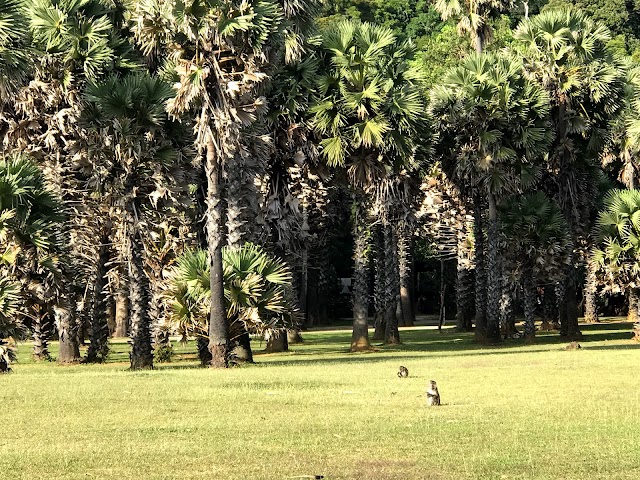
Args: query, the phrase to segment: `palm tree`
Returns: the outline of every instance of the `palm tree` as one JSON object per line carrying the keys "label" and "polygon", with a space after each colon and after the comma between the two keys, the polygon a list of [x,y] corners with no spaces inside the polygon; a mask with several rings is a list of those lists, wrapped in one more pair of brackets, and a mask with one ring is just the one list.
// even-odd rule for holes
{"label": "palm tree", "polygon": [[535,311],[536,289],[541,284],[550,283],[562,274],[571,246],[567,232],[566,223],[557,205],[546,197],[543,192],[537,192],[506,201],[501,208],[501,228],[504,241],[504,258],[508,259],[511,267],[517,274],[522,283],[524,295],[525,337],[526,341],[533,341],[535,334],[534,315]]}
{"label": "palm tree", "polygon": [[116,17],[114,5],[96,0],[79,1],[73,0],[36,0],[23,3],[23,10],[31,35],[34,64],[32,80],[17,93],[9,121],[6,139],[8,148],[31,154],[41,163],[45,174],[64,203],[67,221],[62,231],[67,259],[61,267],[66,278],[64,295],[60,296],[61,304],[55,313],[61,345],[58,361],[63,363],[79,361],[77,305],[88,305],[92,302],[80,302],[84,292],[82,273],[90,268],[98,253],[89,239],[96,238],[88,220],[97,215],[91,215],[91,203],[84,202],[83,153],[83,132],[77,128],[81,109],[81,92],[87,79],[94,80],[110,69],[123,67],[128,64],[127,47],[120,39],[112,21]]}
{"label": "palm tree", "polygon": [[[591,218],[590,207],[597,196],[595,183],[600,158],[611,124],[621,112],[624,102],[625,66],[616,59],[606,45],[611,36],[608,30],[577,10],[549,10],[523,21],[516,30],[515,37],[522,50],[527,76],[547,91],[550,98],[553,139],[548,157],[548,171],[545,187],[561,208],[570,232],[576,246],[586,242]],[[586,254],[576,249],[568,265],[564,281],[561,317],[561,334],[576,338],[580,336],[576,298],[577,290],[577,270]]]}
{"label": "palm tree", "polygon": [[145,210],[161,209],[165,199],[172,201],[179,193],[180,186],[175,184],[174,170],[180,161],[180,153],[177,143],[172,139],[173,127],[165,111],[167,102],[172,98],[173,91],[170,85],[159,79],[144,73],[134,73],[121,78],[114,76],[98,84],[92,84],[87,88],[84,121],[91,133],[94,170],[96,179],[110,198],[110,204],[121,207],[125,218],[125,247],[128,275],[131,328],[131,369],[153,368],[150,307],[151,293],[150,281],[145,269],[143,230],[151,228],[146,222]]}
{"label": "palm tree", "polygon": [[[60,201],[45,184],[44,176],[32,160],[19,154],[0,159],[0,243],[4,246],[0,253],[0,273],[6,281],[4,284],[6,312],[16,311],[15,295],[20,294],[20,314],[25,316],[27,307],[32,307],[36,312],[58,308],[55,304],[57,299],[64,291],[64,282],[58,265],[65,260],[61,255],[63,248],[59,234],[59,224],[63,219]],[[33,315],[34,345],[34,357],[41,359],[48,358],[47,344],[49,331],[40,323],[44,318],[40,315]],[[10,325],[20,324],[13,319]],[[8,317],[3,322],[7,325]]]}
{"label": "palm tree", "polygon": [[[223,248],[225,300],[225,310],[232,334],[238,335],[247,330],[263,334],[268,331],[289,327],[296,321],[296,310],[287,298],[286,289],[291,284],[291,273],[284,262],[270,255],[259,246],[248,243],[238,249]],[[169,287],[165,295],[170,304],[170,317],[179,330],[197,337],[199,346],[198,351],[203,365],[209,364],[211,355],[206,346],[206,339],[208,331],[210,292],[210,278],[207,254],[204,250],[188,251],[179,257],[169,281]]]}
{"label": "palm tree", "polygon": [[177,73],[177,93],[168,106],[170,113],[179,116],[189,114],[192,120],[198,151],[205,154],[204,168],[207,181],[206,196],[207,209],[206,216],[207,243],[211,265],[211,293],[209,331],[209,345],[213,367],[226,367],[229,353],[228,327],[224,311],[222,252],[223,237],[222,220],[225,216],[223,211],[221,178],[224,165],[241,152],[240,131],[254,122],[256,117],[265,106],[257,90],[265,76],[269,60],[300,58],[302,41],[298,20],[304,11],[299,2],[286,2],[282,5],[271,1],[234,1],[210,2],[203,0],[176,3],[168,0],[145,0],[134,4],[129,14],[136,39],[146,55],[153,59],[167,59],[165,70]]}
{"label": "palm tree", "polygon": [[623,291],[629,292],[629,301],[630,317],[633,309],[637,319],[637,301],[640,291],[640,220],[640,190],[612,190],[605,199],[604,206],[596,221],[594,238],[596,242],[592,252],[592,260],[597,267],[596,274],[600,283],[604,285],[605,290],[614,292]]}
{"label": "palm tree", "polygon": [[459,18],[458,27],[458,31],[469,35],[472,44],[477,54],[481,53],[491,39],[493,33],[490,21],[494,18],[499,17],[500,13],[513,6],[514,2],[510,0],[436,0],[434,4],[435,9],[439,12],[443,20],[447,20],[450,18]]}
{"label": "palm tree", "polygon": [[369,293],[367,267],[370,238],[367,194],[376,183],[415,166],[421,158],[416,154],[421,142],[420,136],[428,130],[424,125],[424,107],[421,97],[419,72],[408,64],[416,48],[409,42],[399,44],[389,29],[366,23],[345,21],[325,33],[320,53],[321,69],[326,74],[320,75],[318,99],[312,110],[314,128],[321,137],[322,154],[329,167],[346,167],[349,184],[353,193],[352,211],[354,247],[353,319],[352,351],[369,349],[367,313]]}
{"label": "palm tree", "polygon": [[[487,319],[486,326],[476,323],[478,339],[493,342],[500,341],[499,315],[500,271],[498,260],[498,226],[497,205],[499,197],[507,193],[520,191],[536,177],[532,173],[549,143],[548,126],[548,100],[544,91],[525,79],[521,73],[522,65],[514,56],[488,54],[472,54],[458,67],[449,72],[442,85],[433,89],[431,111],[443,141],[443,167],[449,178],[470,196],[485,198],[488,204],[488,215],[486,270]],[[485,289],[482,285],[476,297],[476,309]],[[477,254],[482,252],[477,246],[482,232],[475,236]],[[477,264],[478,274],[482,267]],[[481,275],[477,285],[484,279]]]}

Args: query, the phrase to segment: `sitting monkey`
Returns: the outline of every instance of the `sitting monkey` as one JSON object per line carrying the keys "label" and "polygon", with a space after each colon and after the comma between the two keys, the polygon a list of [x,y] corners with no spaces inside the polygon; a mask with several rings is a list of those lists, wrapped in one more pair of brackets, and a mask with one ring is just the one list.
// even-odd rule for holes
{"label": "sitting monkey", "polygon": [[439,406],[441,403],[440,395],[438,391],[437,385],[435,381],[431,380],[429,388],[427,391],[427,404],[430,406]]}
{"label": "sitting monkey", "polygon": [[397,374],[399,378],[404,378],[408,377],[409,373],[408,369],[406,367],[402,366],[400,366],[398,371]]}

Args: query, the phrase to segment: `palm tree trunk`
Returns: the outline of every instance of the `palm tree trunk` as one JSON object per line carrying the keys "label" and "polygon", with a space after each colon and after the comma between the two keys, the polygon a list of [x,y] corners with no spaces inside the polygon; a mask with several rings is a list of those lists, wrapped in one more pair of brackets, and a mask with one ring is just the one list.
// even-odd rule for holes
{"label": "palm tree trunk", "polygon": [[473,327],[473,311],[474,305],[473,276],[473,272],[470,266],[470,261],[472,253],[469,248],[467,226],[463,223],[458,227],[457,242],[456,286],[456,329],[458,332],[471,331]]}
{"label": "palm tree trunk", "polygon": [[304,320],[306,329],[313,326],[312,320],[308,315],[308,249],[304,244],[301,254],[301,268],[298,303],[301,315]]}
{"label": "palm tree trunk", "polygon": [[536,286],[533,280],[533,269],[529,265],[523,273],[524,312],[525,316],[525,342],[532,343],[535,339],[535,313],[536,291]]}
{"label": "palm tree trunk", "polygon": [[556,299],[558,314],[558,319],[560,334],[562,336],[567,336],[567,320],[566,322],[567,312],[565,303],[566,293],[566,289],[567,283],[565,277],[561,281],[556,284]]}
{"label": "palm tree trunk", "polygon": [[127,228],[127,261],[129,273],[130,329],[130,342],[132,347],[130,355],[131,370],[135,370],[153,368],[153,358],[151,320],[149,313],[150,299],[150,282],[144,270],[143,261],[144,249],[139,233],[139,228],[134,205],[130,204],[127,208],[128,223]]}
{"label": "palm tree trunk", "polygon": [[500,305],[500,313],[501,331],[503,334],[504,338],[516,338],[518,333],[515,325],[514,302],[513,295],[514,297],[514,288],[503,274]]}
{"label": "palm tree trunk", "polygon": [[207,207],[206,220],[207,238],[210,267],[211,305],[209,327],[209,348],[212,357],[211,366],[218,368],[228,368],[229,346],[229,338],[224,299],[222,248],[222,225],[220,179],[220,167],[216,152],[216,145],[210,132],[207,139],[207,147],[205,167],[208,188],[207,193]]}
{"label": "palm tree trunk", "polygon": [[587,275],[584,289],[585,301],[585,308],[584,317],[586,322],[593,323],[598,322],[598,317],[596,301],[597,284],[596,269],[597,267],[593,261],[589,261],[587,265]]}
{"label": "palm tree trunk", "polygon": [[633,323],[637,323],[639,318],[638,313],[639,300],[638,289],[633,288],[629,290],[628,299],[628,308],[627,321]]}
{"label": "palm tree trunk", "polygon": [[375,312],[374,323],[375,330],[374,331],[373,340],[384,340],[386,327],[385,286],[385,277],[386,273],[385,262],[384,237],[383,229],[379,225],[375,227],[374,233],[375,253],[374,266],[375,270],[374,275],[374,308]]}
{"label": "palm tree trunk", "polygon": [[40,361],[45,360],[51,360],[49,349],[49,339],[51,335],[51,325],[49,313],[44,311],[40,304],[35,304],[34,307],[35,313],[32,326],[33,332],[33,358]]}
{"label": "palm tree trunk", "polygon": [[[565,334],[570,340],[579,340],[582,336],[579,329],[578,320],[577,293],[576,282],[577,272],[572,260],[569,265],[566,280],[564,304],[564,311],[561,317],[561,334]],[[564,319],[564,325],[562,322]]]}
{"label": "palm tree trunk", "polygon": [[[224,174],[226,178],[226,219],[227,241],[228,247],[233,249],[240,248],[247,242],[256,242],[260,236],[259,225],[261,221],[259,196],[255,185],[256,171],[255,158],[238,149],[234,156],[229,158],[224,165]],[[244,323],[240,322],[236,327],[242,330],[236,335],[229,335],[229,349],[233,354],[235,361],[244,361],[253,362],[249,332]]]}
{"label": "palm tree trunk", "polygon": [[367,253],[370,241],[370,235],[368,229],[367,214],[367,210],[361,199],[356,198],[354,201],[353,235],[354,243],[354,276],[352,297],[353,309],[353,329],[351,343],[351,351],[361,351],[368,350],[370,346],[368,334],[368,298],[369,294],[368,277],[368,262]]}
{"label": "palm tree trunk", "polygon": [[487,321],[486,312],[487,290],[487,281],[485,265],[484,238],[484,232],[482,214],[482,204],[478,196],[474,200],[474,242],[475,276],[475,337],[477,342],[482,343],[486,342],[487,336]]}
{"label": "palm tree trunk", "polygon": [[409,226],[403,221],[398,228],[398,256],[400,283],[400,295],[401,309],[403,321],[403,326],[413,326],[415,321],[415,314],[413,310],[411,295],[411,280],[412,276],[411,265],[411,253],[412,235]]}
{"label": "palm tree trunk", "polygon": [[109,239],[109,235],[103,235],[100,241],[100,246],[98,252],[98,261],[95,274],[95,283],[93,289],[93,299],[90,311],[90,343],[85,361],[91,363],[101,363],[105,361],[109,351],[108,342],[108,336],[109,332],[107,320],[107,296],[105,291],[107,283],[106,275],[107,273],[107,263],[109,262],[110,256],[108,247]]}
{"label": "palm tree trunk", "polygon": [[498,260],[498,250],[499,248],[497,210],[495,195],[490,192],[488,196],[489,210],[489,220],[487,240],[488,245],[487,254],[487,263],[486,265],[487,273],[487,341],[493,343],[501,342],[499,305],[501,292],[500,285],[500,268]]}
{"label": "palm tree trunk", "polygon": [[[81,360],[80,356],[77,332],[78,325],[76,324],[75,305],[72,282],[68,280],[62,287],[62,292],[59,299],[58,304],[54,309],[54,315],[59,337],[59,348],[58,363],[75,363]],[[65,279],[70,278],[69,274],[63,274]]]}
{"label": "palm tree trunk", "polygon": [[122,274],[120,278],[121,285],[118,289],[115,301],[115,315],[116,329],[114,335],[117,338],[124,338],[128,336],[129,312],[129,300],[128,289],[124,284],[125,280]]}
{"label": "palm tree trunk", "polygon": [[558,317],[558,308],[555,287],[553,284],[548,284],[544,286],[543,305],[543,321],[541,329],[544,330],[550,330],[554,329],[559,320]]}
{"label": "palm tree trunk", "polygon": [[110,337],[114,336],[116,329],[116,308],[115,299],[113,295],[109,293],[107,296],[107,322],[109,335]]}
{"label": "palm tree trunk", "polygon": [[398,319],[396,315],[397,297],[398,289],[396,279],[399,273],[396,260],[396,244],[395,240],[394,229],[389,223],[383,226],[384,235],[385,277],[386,280],[385,285],[385,335],[384,344],[400,344],[400,339],[398,325]]}
{"label": "palm tree trunk", "polygon": [[260,238],[259,226],[261,222],[259,197],[255,183],[256,173],[255,158],[238,150],[235,155],[227,160],[224,165],[224,175],[226,179],[226,217],[227,245],[232,248],[239,248],[247,242],[255,242]]}

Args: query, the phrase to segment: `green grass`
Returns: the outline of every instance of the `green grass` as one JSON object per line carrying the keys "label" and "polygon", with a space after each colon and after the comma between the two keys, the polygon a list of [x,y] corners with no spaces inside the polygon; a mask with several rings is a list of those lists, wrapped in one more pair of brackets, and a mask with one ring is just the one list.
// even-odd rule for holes
{"label": "green grass", "polygon": [[[221,371],[197,368],[192,346],[178,346],[174,363],[159,365],[155,371],[136,373],[127,371],[127,343],[114,343],[111,364],[62,367],[52,363],[31,364],[29,345],[23,345],[13,374],[0,377],[1,432],[0,439],[0,477],[10,479],[279,479],[299,475],[322,474],[328,479],[640,479],[640,389],[638,384],[639,346],[629,340],[630,324],[606,323],[586,327],[582,350],[563,351],[564,341],[555,335],[541,335],[537,345],[525,346],[516,340],[499,347],[481,348],[474,345],[470,335],[420,328],[402,331],[403,345],[392,348],[379,346],[377,353],[347,354],[348,332],[322,331],[304,334],[306,344],[293,346],[290,353],[256,356],[257,365]],[[426,383],[429,379],[438,380],[444,406],[428,408],[425,404]],[[402,380],[395,377],[399,364],[409,367],[410,378]]]}

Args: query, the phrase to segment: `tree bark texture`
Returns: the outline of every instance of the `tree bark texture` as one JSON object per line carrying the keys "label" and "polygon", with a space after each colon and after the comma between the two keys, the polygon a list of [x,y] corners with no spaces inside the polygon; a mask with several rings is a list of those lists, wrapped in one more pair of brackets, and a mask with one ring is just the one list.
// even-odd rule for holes
{"label": "tree bark texture", "polygon": [[402,317],[402,326],[413,326],[415,322],[415,315],[412,304],[411,279],[413,274],[411,270],[412,260],[411,262],[412,232],[410,226],[405,222],[400,222],[397,229],[398,241],[398,261],[400,284],[400,297]]}
{"label": "tree bark texture", "polygon": [[503,277],[502,283],[500,305],[500,314],[501,332],[504,338],[517,338],[518,334],[515,324],[514,299],[514,287]]}
{"label": "tree bark texture", "polygon": [[587,273],[584,290],[585,304],[584,318],[586,322],[593,323],[598,322],[598,317],[596,299],[597,289],[596,266],[593,262],[589,261],[587,265]]}
{"label": "tree bark texture", "polygon": [[367,213],[367,209],[360,200],[356,199],[354,202],[353,234],[354,244],[354,267],[352,299],[353,309],[353,327],[351,343],[351,351],[362,351],[371,349],[368,334],[368,298],[369,294],[368,253],[370,241],[370,234],[368,230]]}
{"label": "tree bark texture", "polygon": [[256,159],[243,149],[239,148],[234,155],[228,158],[224,165],[224,174],[226,181],[226,219],[227,245],[231,248],[239,248],[248,242],[257,243],[260,237],[260,203],[255,181],[257,174]]}
{"label": "tree bark texture", "polygon": [[638,312],[639,302],[639,294],[638,289],[630,289],[628,295],[628,306],[627,321],[634,323],[638,322],[639,318]]}
{"label": "tree bark texture", "polygon": [[551,330],[555,328],[559,322],[558,313],[558,307],[556,295],[556,287],[552,284],[547,284],[544,286],[543,305],[543,321],[541,329],[544,330]]}
{"label": "tree bark texture", "polygon": [[536,293],[536,286],[533,277],[533,268],[528,267],[523,274],[524,313],[525,315],[525,341],[532,342],[535,340],[535,315]]}
{"label": "tree bark texture", "polygon": [[32,327],[33,332],[32,336],[33,340],[33,356],[35,360],[51,360],[49,349],[49,342],[52,332],[52,328],[49,313],[44,311],[39,304],[33,305],[36,310],[33,320]]}
{"label": "tree bark texture", "polygon": [[386,269],[385,262],[384,233],[382,227],[379,225],[374,228],[374,245],[375,249],[374,268],[374,290],[373,295],[375,316],[374,319],[374,331],[373,340],[384,340],[385,336],[386,323],[385,318],[386,314],[385,301],[385,287]]}
{"label": "tree bark texture", "polygon": [[131,370],[135,370],[153,368],[153,357],[151,323],[149,312],[150,300],[150,282],[144,270],[144,248],[138,231],[139,227],[136,219],[133,204],[127,207],[128,218],[127,233],[127,259],[129,274],[130,328],[130,342],[132,347],[130,355]]}
{"label": "tree bark texture", "polygon": [[216,146],[211,133],[208,134],[205,168],[207,180],[207,205],[206,222],[208,251],[210,266],[210,279],[211,297],[209,331],[209,350],[212,357],[211,366],[218,368],[228,368],[229,352],[229,337],[224,298],[222,250],[222,223],[220,177],[220,165],[216,153]]}
{"label": "tree bark texture", "polygon": [[486,312],[487,320],[487,341],[491,343],[497,343],[501,341],[500,328],[500,320],[499,305],[501,293],[500,282],[501,284],[501,273],[498,259],[499,239],[496,198],[491,192],[488,197],[489,207],[489,221],[487,239],[487,261],[486,265],[487,273],[487,308]]}
{"label": "tree bark texture", "polygon": [[109,336],[114,336],[116,329],[116,308],[115,299],[113,295],[109,294],[107,296],[107,321]]}
{"label": "tree bark texture", "polygon": [[482,202],[477,196],[474,201],[474,260],[475,266],[475,337],[477,342],[484,343],[487,338],[487,321],[486,312],[487,290],[487,280],[485,264],[484,237],[484,233],[482,213]]}
{"label": "tree bark texture", "polygon": [[564,311],[560,321],[564,320],[564,324],[561,323],[561,334],[565,335],[571,340],[579,340],[582,336],[579,329],[578,320],[577,289],[577,272],[571,261],[567,271],[565,290]]}
{"label": "tree bark texture", "polygon": [[474,305],[474,284],[473,271],[471,268],[471,259],[472,253],[469,247],[467,225],[463,223],[458,230],[457,239],[456,289],[456,330],[459,332],[472,331],[473,327]]}
{"label": "tree bark texture", "polygon": [[[75,363],[80,361],[80,355],[77,332],[78,326],[76,322],[75,305],[72,282],[70,280],[62,286],[62,292],[58,299],[58,304],[54,309],[54,315],[59,337],[59,348],[58,363]],[[65,275],[68,279],[71,275]]]}
{"label": "tree bark texture", "polygon": [[302,250],[300,264],[301,268],[299,288],[298,306],[306,327],[309,328],[313,326],[313,319],[310,319],[307,313],[308,301],[308,262],[309,252],[305,245]]}
{"label": "tree bark texture", "polygon": [[398,319],[396,315],[397,297],[399,290],[399,273],[396,254],[397,238],[392,225],[387,224],[382,227],[384,232],[385,280],[385,335],[384,344],[400,344],[400,338],[398,326]]}
{"label": "tree bark texture", "polygon": [[90,323],[90,343],[85,360],[86,362],[95,363],[101,363],[105,361],[109,352],[108,338],[109,332],[107,314],[108,299],[106,290],[107,282],[107,264],[110,259],[110,254],[108,246],[109,240],[109,235],[103,235],[100,240],[100,245],[98,251],[98,262],[96,266],[95,277],[95,283],[93,287],[92,297],[92,302],[89,319]]}
{"label": "tree bark texture", "polygon": [[129,312],[129,294],[128,289],[125,285],[125,280],[122,275],[120,279],[122,285],[117,292],[115,302],[115,315],[116,329],[114,335],[117,338],[124,338],[128,336]]}

